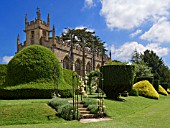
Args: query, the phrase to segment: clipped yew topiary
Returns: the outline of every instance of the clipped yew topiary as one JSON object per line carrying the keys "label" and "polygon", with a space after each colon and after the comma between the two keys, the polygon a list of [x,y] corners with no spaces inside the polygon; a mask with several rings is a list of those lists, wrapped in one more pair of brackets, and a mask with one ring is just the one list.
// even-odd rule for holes
{"label": "clipped yew topiary", "polygon": [[159,98],[159,94],[157,92],[154,88],[152,84],[148,81],[147,80],[143,80],[139,82],[138,82],[133,85],[133,88],[137,89],[139,93],[140,96],[143,96],[148,98],[157,99]]}
{"label": "clipped yew topiary", "polygon": [[[25,48],[16,54],[9,63],[7,67],[7,71],[6,82],[8,85],[15,85],[23,83],[27,83],[33,81],[39,81],[37,80],[44,81],[49,81],[53,79],[54,69],[54,64],[56,64],[59,62],[55,55],[49,49],[39,45],[32,45]],[[57,75],[61,80],[62,74],[61,67],[59,64],[57,67]]]}
{"label": "clipped yew topiary", "polygon": [[[28,46],[16,54],[13,58],[8,64],[7,69],[7,73],[6,77],[5,82],[1,87],[1,91],[0,98],[6,99],[21,98],[50,98],[52,93],[54,92],[54,79],[53,81],[54,75],[54,69],[56,69],[56,75],[58,86],[58,91],[57,91],[61,96],[62,97],[71,97],[72,95],[72,87],[64,80],[63,73],[61,65],[56,57],[51,50],[45,47],[38,45],[30,45],[32,46]],[[30,89],[32,93],[33,91],[35,95],[31,95],[30,91]],[[24,91],[21,90],[29,90],[24,93],[21,93]]]}
{"label": "clipped yew topiary", "polygon": [[102,66],[100,69],[103,75],[103,87],[101,87],[106,94],[107,97],[113,99],[117,99],[119,98],[119,94],[125,91],[129,92],[131,90],[134,80],[135,70],[135,66],[131,65],[105,65],[106,66]]}

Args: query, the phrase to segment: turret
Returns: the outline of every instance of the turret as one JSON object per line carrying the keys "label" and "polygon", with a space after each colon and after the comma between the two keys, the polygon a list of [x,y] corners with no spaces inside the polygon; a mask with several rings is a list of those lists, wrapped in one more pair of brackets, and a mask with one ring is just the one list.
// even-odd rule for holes
{"label": "turret", "polygon": [[37,19],[40,20],[41,20],[41,15],[40,10],[41,9],[37,8]]}
{"label": "turret", "polygon": [[48,13],[47,21],[47,25],[50,26],[50,14]]}
{"label": "turret", "polygon": [[21,43],[20,42],[20,35],[18,33],[17,40],[17,52],[19,52],[19,47]]}
{"label": "turret", "polygon": [[112,60],[112,58],[111,49],[109,54],[110,56],[110,60]]}
{"label": "turret", "polygon": [[55,26],[53,24],[52,36],[54,39],[55,37]]}
{"label": "turret", "polygon": [[26,12],[25,19],[25,24],[28,23],[28,16]]}

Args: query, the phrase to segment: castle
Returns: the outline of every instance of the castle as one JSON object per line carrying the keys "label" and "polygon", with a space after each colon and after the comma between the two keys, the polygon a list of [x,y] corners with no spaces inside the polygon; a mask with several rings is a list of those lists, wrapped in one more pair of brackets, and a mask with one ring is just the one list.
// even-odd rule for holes
{"label": "castle", "polygon": [[[62,64],[63,68],[70,69],[76,71],[79,75],[84,76],[85,76],[86,72],[97,69],[102,65],[103,65],[108,62],[108,57],[105,53],[104,55],[99,51],[96,50],[88,47],[83,47],[83,48],[79,45],[78,44],[74,44],[70,41],[64,41],[57,37],[55,32],[55,28],[54,24],[52,30],[50,30],[50,16],[48,13],[47,19],[47,23],[46,21],[42,21],[41,16],[40,10],[41,9],[37,8],[37,18],[34,18],[36,19],[29,22],[28,21],[28,17],[26,13],[25,20],[25,28],[24,32],[26,33],[26,41],[23,43],[20,42],[20,37],[18,33],[17,42],[17,53],[25,47],[34,44],[41,45],[46,47],[52,50],[52,51],[57,57]],[[52,33],[52,37],[50,37],[50,33]]]}

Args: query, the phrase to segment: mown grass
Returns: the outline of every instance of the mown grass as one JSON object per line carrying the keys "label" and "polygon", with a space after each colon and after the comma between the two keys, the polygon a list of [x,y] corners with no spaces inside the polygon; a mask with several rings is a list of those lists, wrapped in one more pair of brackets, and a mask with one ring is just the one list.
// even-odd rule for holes
{"label": "mown grass", "polygon": [[[168,128],[169,126],[170,119],[169,118],[170,113],[169,109],[170,103],[170,96],[163,96],[161,95],[159,100],[149,99],[142,97],[134,97],[130,96],[124,98],[128,101],[124,102],[120,102],[107,99],[105,99],[106,110],[108,115],[113,119],[111,121],[107,121],[92,123],[85,124],[81,123],[78,121],[66,121],[60,118],[53,116],[55,115],[55,111],[49,108],[46,104],[48,100],[13,100],[9,101],[5,100],[0,100],[0,123],[1,127],[6,128],[16,128],[14,127],[21,128],[41,128],[39,127],[48,128],[70,128],[75,127],[75,128],[79,127],[84,128],[97,128],[95,127],[101,128],[105,127],[110,128],[139,128],[137,127],[144,128],[152,128],[150,127],[159,128]],[[46,117],[50,115],[51,116],[50,120]],[[6,111],[2,110],[6,108]],[[1,113],[4,112],[3,114]]]}

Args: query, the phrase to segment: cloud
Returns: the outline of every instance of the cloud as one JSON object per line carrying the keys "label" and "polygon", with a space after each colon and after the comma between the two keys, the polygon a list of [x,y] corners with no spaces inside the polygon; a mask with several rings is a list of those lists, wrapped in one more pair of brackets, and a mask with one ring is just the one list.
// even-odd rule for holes
{"label": "cloud", "polygon": [[8,63],[13,57],[14,56],[4,56],[2,59],[3,64],[4,63]]}
{"label": "cloud", "polygon": [[135,33],[130,34],[130,38],[131,36],[132,38],[142,33],[142,30],[139,29],[134,32]]}
{"label": "cloud", "polygon": [[170,42],[170,35],[169,37],[170,33],[170,23],[167,18],[163,17],[164,18],[159,19],[159,21],[152,26],[149,30],[142,35],[141,36],[140,38],[144,40],[149,40],[147,41],[162,43],[166,42]]}
{"label": "cloud", "polygon": [[87,28],[87,29],[86,31],[89,32],[94,32],[94,29],[92,29],[88,28],[85,26],[79,26],[74,29],[82,29]]}
{"label": "cloud", "polygon": [[95,4],[94,0],[85,0],[84,5],[85,8],[90,8],[95,6]]}
{"label": "cloud", "polygon": [[152,23],[158,20],[159,18],[164,17],[168,17],[169,13],[168,10],[170,7],[170,0],[101,0],[102,7],[100,11],[100,15],[104,17],[108,28],[112,30],[112,29],[116,28],[121,29],[131,29],[139,26],[143,23],[147,21],[151,21]]}
{"label": "cloud", "polygon": [[157,43],[152,43],[145,46],[142,44],[137,43],[139,42],[128,42],[126,43],[125,43],[121,46],[119,48],[115,48],[115,46],[113,45],[111,46],[112,56],[112,58],[113,56],[115,60],[116,59],[124,61],[129,61],[131,58],[135,50],[136,50],[140,53],[143,53],[145,50],[150,49],[148,50],[153,50],[157,55],[161,57],[164,56],[168,55],[169,51],[169,49],[168,48],[164,48],[162,47]]}

